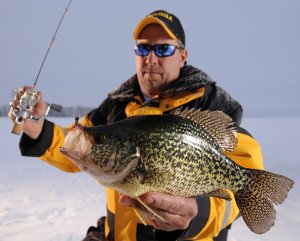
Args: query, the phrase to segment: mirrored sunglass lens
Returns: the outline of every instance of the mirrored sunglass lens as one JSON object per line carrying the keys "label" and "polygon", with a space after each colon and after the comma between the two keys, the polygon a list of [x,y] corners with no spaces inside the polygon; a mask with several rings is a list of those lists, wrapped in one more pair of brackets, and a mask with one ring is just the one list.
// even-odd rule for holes
{"label": "mirrored sunglass lens", "polygon": [[176,48],[175,46],[166,44],[161,44],[163,45],[158,45],[154,46],[156,55],[160,57],[167,57],[173,55]]}
{"label": "mirrored sunglass lens", "polygon": [[150,51],[150,47],[144,44],[140,44],[136,46],[135,49],[135,53],[140,56],[146,56],[148,55]]}

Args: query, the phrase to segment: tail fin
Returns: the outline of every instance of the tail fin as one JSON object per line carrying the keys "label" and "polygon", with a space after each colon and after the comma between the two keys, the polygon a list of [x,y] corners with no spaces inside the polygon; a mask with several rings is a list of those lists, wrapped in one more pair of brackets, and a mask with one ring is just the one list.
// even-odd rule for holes
{"label": "tail fin", "polygon": [[236,198],[237,204],[239,208],[245,222],[250,229],[257,234],[261,234],[267,232],[274,224],[276,216],[276,212],[273,204],[279,204],[283,202],[287,196],[288,192],[292,187],[294,183],[292,180],[284,176],[261,170],[251,170],[253,176],[253,180],[249,185],[247,189],[237,193]]}

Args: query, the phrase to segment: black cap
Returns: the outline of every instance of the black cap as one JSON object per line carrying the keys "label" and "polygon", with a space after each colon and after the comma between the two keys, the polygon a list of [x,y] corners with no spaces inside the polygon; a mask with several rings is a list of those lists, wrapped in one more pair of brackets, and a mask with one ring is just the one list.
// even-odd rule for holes
{"label": "black cap", "polygon": [[162,26],[172,39],[176,39],[181,41],[184,46],[185,46],[185,36],[184,31],[179,19],[173,14],[163,10],[158,10],[151,13],[141,20],[135,29],[133,37],[135,41],[139,36],[142,30],[148,25],[154,23],[156,23]]}

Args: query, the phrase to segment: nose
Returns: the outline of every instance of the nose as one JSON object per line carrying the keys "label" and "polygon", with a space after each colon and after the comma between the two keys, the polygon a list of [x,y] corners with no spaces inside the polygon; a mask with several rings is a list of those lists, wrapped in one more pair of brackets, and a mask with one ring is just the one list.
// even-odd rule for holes
{"label": "nose", "polygon": [[155,54],[153,50],[151,50],[148,55],[145,60],[147,64],[156,65],[158,64],[159,59]]}

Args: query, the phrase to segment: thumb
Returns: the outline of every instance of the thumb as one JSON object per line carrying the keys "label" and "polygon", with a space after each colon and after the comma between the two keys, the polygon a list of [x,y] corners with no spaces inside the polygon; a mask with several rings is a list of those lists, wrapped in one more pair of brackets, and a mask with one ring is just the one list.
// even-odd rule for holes
{"label": "thumb", "polygon": [[132,200],[129,196],[122,194],[120,194],[119,199],[120,204],[130,207],[134,205],[133,204]]}
{"label": "thumb", "polygon": [[41,91],[38,91],[38,101],[35,107],[36,107],[38,113],[40,114],[44,114],[46,112],[47,106],[43,99],[43,95]]}

